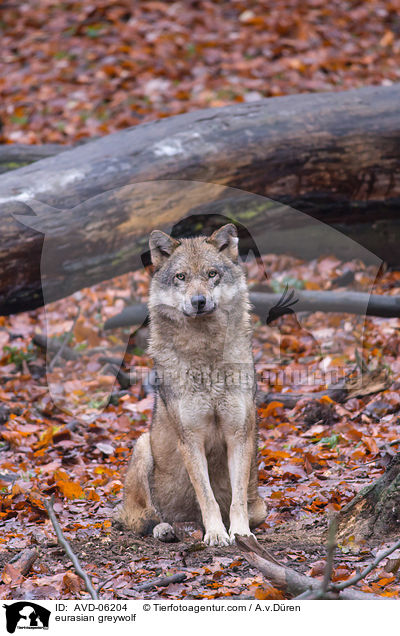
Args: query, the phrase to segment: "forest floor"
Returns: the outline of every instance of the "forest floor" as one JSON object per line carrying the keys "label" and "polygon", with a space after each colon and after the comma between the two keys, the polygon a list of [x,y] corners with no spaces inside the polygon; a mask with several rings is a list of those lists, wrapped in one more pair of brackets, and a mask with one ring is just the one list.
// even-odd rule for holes
{"label": "forest floor", "polygon": [[215,107],[296,93],[345,90],[368,85],[389,85],[400,80],[399,0],[371,0],[367,2],[337,0],[329,5],[323,0],[262,0],[250,5],[246,0],[164,2],[160,1],[102,0],[63,2],[56,0],[32,0],[28,3],[7,2],[0,5],[0,33],[2,52],[0,60],[0,143],[69,143],[107,134],[137,124],[202,108]]}
{"label": "forest floor", "polygon": [[[205,548],[197,531],[188,531],[183,541],[167,545],[119,531],[112,524],[112,510],[121,498],[124,475],[134,440],[149,427],[153,403],[144,381],[122,389],[111,371],[122,362],[145,378],[152,362],[145,354],[145,334],[142,329],[131,339],[129,329],[104,330],[105,321],[135,300],[146,300],[149,280],[143,271],[79,292],[44,309],[0,319],[0,598],[79,598],[88,596],[57,541],[42,502],[54,494],[54,508],[63,530],[93,580],[104,598],[282,598],[244,558],[238,547]],[[0,143],[77,143],[144,122],[197,109],[246,102],[293,93],[342,90],[400,81],[399,0],[338,1],[329,5],[323,0],[263,0],[252,5],[241,0],[181,2],[77,1],[35,0],[28,3],[6,3],[0,7]],[[323,574],[326,550],[325,530],[328,511],[341,509],[362,487],[380,476],[400,445],[400,320],[317,313],[285,316],[268,327],[263,317],[254,318],[254,351],[260,390],[309,393],[290,410],[277,401],[259,406],[259,488],[269,507],[265,524],[255,532],[258,539],[283,563],[317,578]],[[330,290],[351,289],[393,295],[400,294],[400,272],[376,271],[359,262],[343,263],[330,256],[305,264],[289,257],[269,255],[264,258],[270,289],[298,288]],[[362,367],[363,363],[385,380],[385,390],[338,404],[326,398],[314,400],[311,392],[325,389],[332,378]],[[370,560],[380,546],[350,542],[337,548],[333,578],[341,581]],[[358,586],[366,592],[398,597],[400,554],[394,554]],[[66,337],[74,359],[67,361],[60,354],[56,360],[32,343],[35,333]],[[186,574],[186,581],[140,593],[134,588],[161,575],[178,573]],[[39,555],[26,576],[22,576],[13,558],[33,546]],[[248,264],[250,287],[260,283],[256,270]],[[104,362],[105,357],[117,359],[115,363]]]}
{"label": "forest floor", "polygon": [[[54,495],[54,509],[64,532],[96,586],[106,581],[101,591],[102,598],[283,598],[245,559],[238,547],[210,548],[202,544],[200,531],[189,526],[176,543],[162,544],[149,537],[139,538],[112,525],[113,508],[121,500],[124,474],[134,440],[150,426],[153,398],[144,381],[152,363],[144,351],[146,332],[142,328],[132,337],[130,329],[104,330],[104,322],[133,302],[147,300],[149,279],[147,272],[139,271],[82,291],[39,310],[0,319],[0,382],[0,487],[2,494],[0,513],[0,598],[81,598],[87,594],[57,541],[42,501]],[[254,353],[260,390],[305,394],[291,410],[277,400],[259,406],[259,484],[268,507],[266,521],[256,532],[257,538],[281,563],[320,578],[325,565],[327,512],[339,510],[363,487],[381,475],[400,445],[400,320],[316,313],[283,316],[268,327],[263,317],[254,317]],[[256,263],[246,263],[249,286],[277,291],[286,287],[329,290],[352,289],[397,296],[400,292],[400,272],[373,269],[358,261],[342,262],[331,255],[308,263],[286,256],[267,255],[263,259],[268,282],[262,282]],[[384,379],[381,392],[335,404],[328,396],[315,401],[312,392],[326,389],[329,379],[360,366],[361,361]],[[380,546],[350,542],[337,547],[333,579],[342,581],[371,560]],[[395,553],[358,585],[363,591],[398,597],[400,582],[393,564],[400,556]],[[48,338],[68,336],[68,345],[53,363],[32,341],[34,333],[47,333]],[[148,580],[184,572],[186,580],[146,591],[135,589]],[[116,379],[112,364],[139,372],[139,380],[130,388],[122,388]],[[26,576],[22,576],[14,557],[34,546],[39,556]],[[68,361],[62,357],[72,352],[75,358]]]}

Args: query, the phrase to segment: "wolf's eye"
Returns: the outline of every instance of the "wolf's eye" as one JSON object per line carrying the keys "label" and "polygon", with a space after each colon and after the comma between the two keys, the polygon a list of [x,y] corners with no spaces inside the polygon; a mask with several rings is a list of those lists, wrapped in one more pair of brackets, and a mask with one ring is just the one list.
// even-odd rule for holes
{"label": "wolf's eye", "polygon": [[185,281],[185,274],[183,273],[177,273],[176,276],[176,278],[183,281],[184,279]]}
{"label": "wolf's eye", "polygon": [[217,271],[215,270],[210,270],[208,276],[210,277],[208,278],[213,278],[217,276]]}

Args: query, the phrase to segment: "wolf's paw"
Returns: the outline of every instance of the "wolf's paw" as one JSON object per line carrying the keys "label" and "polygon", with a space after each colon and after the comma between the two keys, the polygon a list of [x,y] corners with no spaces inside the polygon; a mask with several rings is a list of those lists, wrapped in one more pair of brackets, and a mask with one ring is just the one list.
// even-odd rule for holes
{"label": "wolf's paw", "polygon": [[252,533],[248,527],[237,527],[231,526],[229,533],[231,543],[235,543],[235,535],[238,535],[248,537],[253,537],[256,541],[256,536]]}
{"label": "wolf's paw", "polygon": [[163,542],[172,542],[176,541],[176,536],[174,531],[171,525],[163,522],[164,523],[160,523],[153,528],[153,537]]}
{"label": "wolf's paw", "polygon": [[227,532],[223,529],[218,531],[210,530],[206,533],[203,539],[204,543],[210,546],[227,546],[231,544],[231,540]]}
{"label": "wolf's paw", "polygon": [[243,537],[254,537],[255,538],[249,527],[249,522],[245,519],[239,519],[235,520],[232,520],[229,530],[229,534],[232,543],[235,543],[235,533]]}
{"label": "wolf's paw", "polygon": [[136,534],[144,536],[152,533],[153,528],[160,523],[160,518],[156,511],[152,508],[144,509],[130,508],[122,503],[115,508],[113,516],[113,524],[122,529],[133,531]]}

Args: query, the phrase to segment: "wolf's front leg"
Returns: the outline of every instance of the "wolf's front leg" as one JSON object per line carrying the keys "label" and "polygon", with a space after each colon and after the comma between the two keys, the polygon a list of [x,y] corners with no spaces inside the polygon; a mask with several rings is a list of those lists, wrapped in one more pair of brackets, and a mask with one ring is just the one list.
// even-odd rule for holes
{"label": "wolf's front leg", "polygon": [[236,534],[248,536],[252,534],[249,525],[247,498],[252,458],[256,450],[255,444],[256,426],[254,409],[245,409],[245,404],[240,400],[236,406],[233,399],[229,409],[225,410],[221,422],[227,446],[228,464],[232,494],[230,513],[230,525],[229,534],[232,543]]}
{"label": "wolf's front leg", "polygon": [[209,478],[207,462],[204,449],[204,441],[201,434],[191,433],[184,434],[179,446],[182,454],[185,465],[195,491],[202,515],[203,522],[205,529],[204,542],[211,546],[224,546],[229,545],[231,541],[223,523],[219,506],[212,490]]}

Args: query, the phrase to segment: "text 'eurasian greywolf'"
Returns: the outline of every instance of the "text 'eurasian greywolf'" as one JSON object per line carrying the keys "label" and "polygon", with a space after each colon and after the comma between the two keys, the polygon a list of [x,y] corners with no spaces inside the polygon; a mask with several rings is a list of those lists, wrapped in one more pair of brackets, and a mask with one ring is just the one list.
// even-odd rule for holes
{"label": "text 'eurasian greywolf'", "polygon": [[[204,540],[208,545],[226,545],[233,542],[235,534],[250,535],[250,529],[262,523],[265,517],[265,503],[257,493],[255,379],[251,342],[248,293],[243,270],[238,261],[238,240],[235,225],[227,224],[214,232],[210,237],[199,237],[177,240],[160,231],[152,231],[150,238],[151,259],[155,269],[151,284],[149,301],[150,319],[150,354],[153,358],[157,376],[156,401],[150,432],[142,435],[136,443],[126,477],[123,501],[116,513],[116,520],[139,534],[153,533],[158,539],[169,540],[173,536],[172,523],[186,521],[202,522],[205,531]],[[224,526],[229,523],[229,534]]]}

